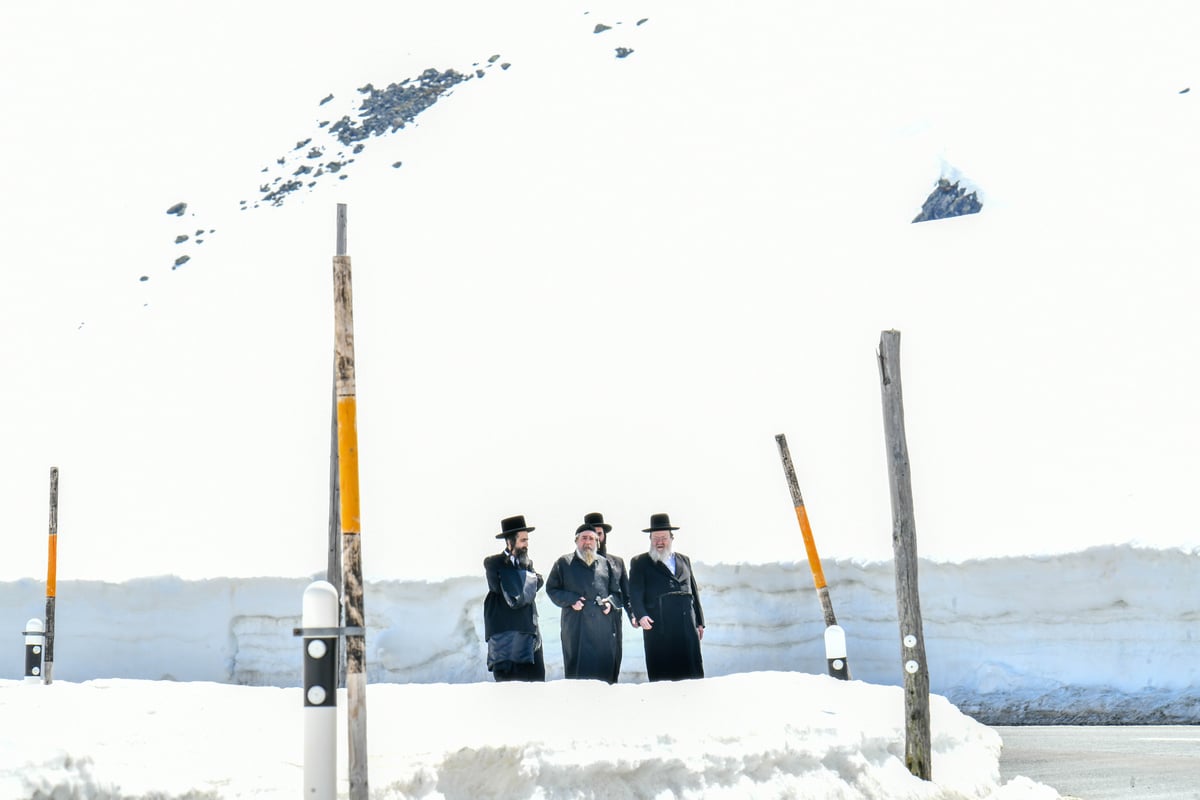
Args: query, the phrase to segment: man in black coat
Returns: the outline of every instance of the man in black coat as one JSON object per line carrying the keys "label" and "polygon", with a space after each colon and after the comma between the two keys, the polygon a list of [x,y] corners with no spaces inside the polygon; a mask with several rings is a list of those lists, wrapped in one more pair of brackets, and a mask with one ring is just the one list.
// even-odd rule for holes
{"label": "man in black coat", "polygon": [[624,560],[617,556],[609,554],[607,548],[607,535],[612,529],[612,525],[605,522],[602,514],[597,511],[584,515],[584,525],[592,527],[597,536],[597,552],[609,561],[610,569],[617,574],[621,595],[621,603],[624,613],[612,615],[616,649],[616,654],[613,674],[610,683],[617,683],[623,654],[623,630],[622,620],[627,618],[633,627],[638,627],[633,613],[629,590],[628,572]]}
{"label": "man in black coat", "polygon": [[562,609],[560,627],[565,677],[571,678],[604,680],[612,684],[616,654],[615,636],[611,617],[619,617],[621,604],[619,582],[608,560],[597,552],[596,536],[592,527],[585,524],[578,527],[575,536],[575,551],[559,558],[552,567],[546,583],[546,591],[551,601]]}
{"label": "man in black coat", "polygon": [[495,537],[506,541],[506,548],[502,553],[487,557],[483,562],[489,590],[484,602],[485,639],[488,645],[488,667],[496,681],[545,681],[545,668],[535,598],[544,581],[536,571],[528,555],[529,532],[535,529],[526,525],[523,515],[502,519],[502,532]]}
{"label": "man in black coat", "polygon": [[669,515],[665,514],[652,514],[650,527],[643,531],[650,534],[650,550],[633,558],[630,563],[629,585],[632,605],[638,626],[642,628],[648,679],[652,681],[703,678],[703,668],[700,645],[704,630],[704,619],[697,586],[688,557],[673,550],[674,531],[679,529],[670,524]]}

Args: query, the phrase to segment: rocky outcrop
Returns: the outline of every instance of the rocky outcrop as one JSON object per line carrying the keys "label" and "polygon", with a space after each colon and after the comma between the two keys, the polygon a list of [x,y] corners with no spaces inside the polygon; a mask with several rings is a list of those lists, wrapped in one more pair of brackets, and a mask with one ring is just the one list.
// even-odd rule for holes
{"label": "rocky outcrop", "polygon": [[925,201],[919,214],[912,221],[913,223],[936,220],[977,213],[982,210],[982,205],[974,191],[968,193],[960,186],[958,181],[951,183],[947,178],[941,178],[933,191]]}

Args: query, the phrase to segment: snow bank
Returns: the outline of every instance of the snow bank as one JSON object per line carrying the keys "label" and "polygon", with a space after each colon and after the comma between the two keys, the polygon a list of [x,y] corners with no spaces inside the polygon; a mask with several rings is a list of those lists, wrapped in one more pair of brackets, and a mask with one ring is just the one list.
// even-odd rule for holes
{"label": "snow bank", "polygon": [[[1047,722],[1161,724],[1200,722],[1200,666],[1196,664],[1197,603],[1185,600],[1200,584],[1200,554],[1118,546],[1059,556],[1002,558],[951,564],[921,562],[921,597],[932,690],[990,724]],[[187,581],[166,577],[117,583],[59,582],[55,676],[70,681],[109,678],[197,681],[290,687],[299,683],[299,645],[290,630],[299,625],[300,597],[309,580],[276,578]],[[806,562],[764,565],[696,565],[708,622],[703,652],[709,677],[767,670],[825,673],[821,615]],[[490,680],[484,665],[481,608],[485,588],[482,575],[436,582],[386,581],[367,583],[369,681],[373,683],[466,683]],[[829,560],[824,564],[838,621],[846,628],[853,677],[874,683],[901,683],[892,565]],[[27,580],[0,584],[0,625],[15,634],[43,608],[41,583]],[[563,677],[556,610],[542,595],[540,607],[549,678]],[[645,675],[639,633],[626,627],[622,682],[643,682]],[[15,678],[23,672],[23,653],[18,637],[0,655],[0,674]]]}
{"label": "snow bank", "polygon": [[[818,676],[772,672],[676,683],[608,685],[590,681],[558,681],[545,684],[375,684],[368,691],[368,758],[372,798],[664,798],[837,798],[841,800],[963,800],[969,798],[1047,800],[1060,795],[1023,777],[1001,785],[998,766],[1000,737],[935,696],[931,705],[933,783],[917,780],[903,767],[902,690]],[[0,797],[75,798],[120,797],[294,798],[302,784],[302,705],[299,689],[226,686],[216,684],[104,680],[78,684],[58,682],[49,687],[0,680],[0,717],[6,720],[40,719],[45,725],[0,727]],[[345,792],[345,714],[340,714],[339,775]]]}

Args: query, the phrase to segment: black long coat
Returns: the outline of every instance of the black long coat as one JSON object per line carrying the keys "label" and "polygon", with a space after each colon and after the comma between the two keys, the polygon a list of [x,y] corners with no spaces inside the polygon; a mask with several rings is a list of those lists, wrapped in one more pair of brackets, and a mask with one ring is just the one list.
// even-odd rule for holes
{"label": "black long coat", "polygon": [[[613,683],[617,654],[615,632],[612,618],[621,616],[622,601],[618,577],[605,557],[598,554],[590,567],[573,553],[559,558],[552,567],[546,582],[547,594],[553,603],[562,609],[560,628],[565,674],[566,678],[598,679]],[[596,598],[612,597],[612,607],[608,614],[595,602]],[[585,600],[582,610],[577,612],[572,607],[581,597]]]}
{"label": "black long coat", "polygon": [[648,679],[652,681],[702,678],[704,674],[698,629],[705,625],[698,588],[688,557],[676,552],[676,568],[674,574],[663,563],[652,560],[646,552],[631,559],[629,583],[633,612],[638,620],[647,615],[653,621],[651,630],[642,630]]}
{"label": "black long coat", "polygon": [[633,613],[630,596],[628,570],[623,559],[619,557],[605,553],[605,557],[609,560],[611,569],[617,574],[621,595],[622,608],[609,615],[613,617],[616,651],[616,655],[612,683],[617,682],[623,655],[623,636],[624,620],[632,618]]}
{"label": "black long coat", "polygon": [[493,670],[497,680],[513,679],[522,680],[544,680],[544,663],[535,597],[544,584],[544,578],[535,571],[532,561],[526,561],[527,569],[515,567],[507,551],[486,558],[483,562],[488,585],[488,592],[484,601],[484,617],[485,639],[490,640],[496,634],[513,631],[534,634],[537,641],[534,664],[504,664]]}

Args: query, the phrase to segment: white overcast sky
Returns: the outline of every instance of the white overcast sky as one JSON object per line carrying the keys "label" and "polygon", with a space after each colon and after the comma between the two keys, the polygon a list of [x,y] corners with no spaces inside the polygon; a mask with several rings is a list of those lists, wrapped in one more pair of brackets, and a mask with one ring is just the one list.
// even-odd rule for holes
{"label": "white overcast sky", "polygon": [[[474,574],[504,516],[526,514],[541,564],[566,550],[581,514],[599,509],[614,523],[613,550],[638,551],[650,513],[667,511],[680,527],[678,548],[703,561],[775,561],[804,557],[772,437],[787,432],[821,553],[827,557],[890,558],[890,517],[875,349],[882,329],[899,329],[920,552],[935,559],[1071,550],[1109,541],[1192,547],[1200,544],[1190,495],[1200,476],[1193,365],[1200,12],[1187,3],[1043,4],[594,3],[541,1],[412,8],[393,3],[149,3],[8,4],[0,14],[3,290],[1,294],[3,579],[45,574],[48,468],[61,467],[60,578],[308,574],[324,569],[332,325],[330,273],[336,202],[349,203],[357,343],[364,563],[368,578]],[[240,212],[271,164],[371,82],[380,87],[432,68],[466,70],[496,53],[512,67],[463,84],[401,133],[371,142],[346,182],[325,183],[280,207]],[[985,210],[972,218],[908,225],[943,170],[979,187]],[[202,245],[174,245],[176,234],[213,229]],[[183,220],[163,213],[181,199],[191,205]]]}

